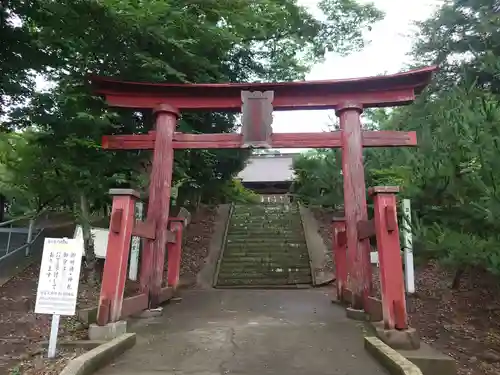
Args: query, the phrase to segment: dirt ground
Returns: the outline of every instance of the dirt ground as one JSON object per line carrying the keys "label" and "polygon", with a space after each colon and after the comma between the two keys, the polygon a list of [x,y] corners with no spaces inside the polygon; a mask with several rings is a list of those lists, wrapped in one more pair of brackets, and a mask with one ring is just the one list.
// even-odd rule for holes
{"label": "dirt ground", "polygon": [[[436,261],[432,261],[416,267],[416,293],[408,299],[408,307],[410,324],[419,330],[423,340],[435,348],[449,355],[457,361],[459,375],[499,375],[500,369],[500,280],[483,270],[469,270],[462,277],[460,288],[456,291],[450,288],[454,276],[452,271],[440,266]],[[314,213],[320,225],[320,231],[326,243],[331,247],[331,224],[332,214],[326,211],[315,209]],[[374,287],[378,286],[378,269],[374,266]]]}
{"label": "dirt ground", "polygon": [[[51,316],[33,314],[39,270],[39,264],[33,264],[20,274],[9,281],[0,288],[0,374],[17,375],[52,375],[59,374],[69,360],[81,354],[83,350],[58,350],[58,358],[54,360],[46,360],[46,350],[42,348],[40,344],[48,339],[51,321]],[[208,251],[208,246],[213,228],[215,216],[215,208],[201,207],[199,211],[193,214],[192,221],[187,229],[183,244],[183,254],[181,270],[181,279],[196,280],[196,275],[201,268]],[[87,333],[86,326],[75,319],[61,317],[59,336],[59,340],[68,340],[85,339]],[[90,285],[81,283],[79,289],[78,308],[96,306],[99,297],[100,285]],[[136,291],[138,287],[137,283],[128,282],[125,294],[130,295]]]}
{"label": "dirt ground", "polygon": [[[202,206],[197,212],[192,215],[190,223],[188,227],[188,235],[184,236],[183,245],[183,251],[181,259],[180,282],[180,288],[192,287],[196,282],[196,276],[203,266],[205,257],[207,256],[210,242],[214,227],[216,211],[216,207]],[[164,272],[164,281],[167,277],[167,263],[166,261]]]}

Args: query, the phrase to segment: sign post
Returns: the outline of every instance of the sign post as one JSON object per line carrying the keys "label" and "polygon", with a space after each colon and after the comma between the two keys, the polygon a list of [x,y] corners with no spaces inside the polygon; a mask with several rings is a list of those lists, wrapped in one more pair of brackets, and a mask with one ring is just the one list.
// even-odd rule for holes
{"label": "sign post", "polygon": [[75,239],[61,238],[45,238],[36,298],[35,313],[40,314],[48,314],[52,315],[52,321],[49,341],[48,358],[54,358],[56,353],[56,346],[60,315],[71,316],[75,315],[81,264],[83,253],[83,242]]}
{"label": "sign post", "polygon": [[405,270],[405,277],[406,291],[411,294],[416,292],[415,291],[414,260],[413,253],[412,237],[411,222],[411,204],[409,199],[403,199],[403,228],[404,248]]}
{"label": "sign post", "polygon": [[[139,262],[139,258],[141,243],[141,238],[137,236],[132,236],[131,241],[131,248],[129,270],[129,279],[133,281],[137,281]],[[136,201],[135,206],[135,221],[142,221],[143,219],[144,204],[140,201]]]}

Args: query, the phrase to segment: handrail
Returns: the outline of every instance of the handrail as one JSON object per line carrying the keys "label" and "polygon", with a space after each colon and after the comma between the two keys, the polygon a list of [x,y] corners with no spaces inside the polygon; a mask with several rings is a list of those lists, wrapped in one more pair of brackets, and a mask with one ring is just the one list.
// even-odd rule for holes
{"label": "handrail", "polygon": [[213,282],[211,286],[216,287],[218,280],[222,259],[227,245],[227,238],[229,230],[230,224],[235,208],[235,204],[231,202],[229,209],[227,220],[225,224],[225,226],[223,236],[222,247],[220,251],[219,257],[217,261],[215,272],[213,276]]}
{"label": "handrail", "polygon": [[[35,236],[31,241],[22,245],[18,248],[12,251],[5,254],[4,256],[0,257],[0,262],[18,252],[25,249],[29,248],[40,236],[43,233],[44,229],[42,228]],[[26,254],[27,257],[30,254]]]}
{"label": "handrail", "polygon": [[13,219],[8,220],[3,222],[0,222],[0,227],[2,227],[10,225],[18,221],[20,221],[26,219],[35,219],[42,215],[48,209],[43,209],[39,211],[33,211]]}
{"label": "handrail", "polygon": [[0,227],[2,227],[10,225],[15,222],[30,218],[31,216],[31,214],[27,214],[20,217],[6,221],[2,222],[0,222]]}
{"label": "handrail", "polygon": [[[23,220],[29,219],[28,231],[26,235],[26,239],[24,244],[17,248],[13,250],[10,249],[11,244],[12,234],[17,232],[14,230],[9,231],[7,228],[8,236],[7,243],[4,256],[0,257],[0,260],[5,258],[8,254],[17,253],[21,249],[25,249],[25,256],[29,256],[30,252],[30,247],[34,240],[32,238],[33,232],[35,229],[35,221],[39,216],[47,210],[43,209],[36,212],[32,212],[10,220],[0,223],[0,230],[4,227],[8,227],[13,228],[13,223]],[[35,238],[36,239],[41,231],[40,231]]]}

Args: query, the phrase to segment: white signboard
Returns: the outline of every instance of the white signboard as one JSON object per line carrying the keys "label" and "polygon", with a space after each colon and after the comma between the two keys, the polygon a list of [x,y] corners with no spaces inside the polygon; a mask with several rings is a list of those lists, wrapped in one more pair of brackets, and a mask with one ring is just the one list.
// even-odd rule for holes
{"label": "white signboard", "polygon": [[75,314],[80,272],[83,250],[83,242],[75,239],[59,238],[45,238],[37,292],[35,309],[35,313],[42,314],[51,314],[71,316]]}
{"label": "white signboard", "polygon": [[[136,236],[132,236],[131,241],[130,263],[129,266],[129,279],[135,281],[137,280],[138,273],[139,257],[141,246],[141,238]],[[143,221],[143,213],[144,207],[142,202],[137,201],[135,205],[135,221]]]}
{"label": "white signboard", "polygon": [[[109,229],[92,227],[91,232],[93,236],[94,242],[94,248],[96,258],[105,259],[106,257],[107,245],[108,243]],[[74,238],[78,240],[83,241],[83,236],[82,227],[78,224],[75,229]]]}

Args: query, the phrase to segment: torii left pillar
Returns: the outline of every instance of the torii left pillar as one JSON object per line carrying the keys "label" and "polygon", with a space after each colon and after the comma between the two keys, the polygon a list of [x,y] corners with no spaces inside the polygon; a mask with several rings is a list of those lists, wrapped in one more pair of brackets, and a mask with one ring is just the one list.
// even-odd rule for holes
{"label": "torii left pillar", "polygon": [[168,226],[174,153],[173,138],[179,115],[178,109],[166,104],[160,104],[154,111],[156,118],[155,126],[156,134],[149,190],[149,197],[147,215],[147,221],[155,222],[155,239],[146,241],[142,254],[140,279],[141,291],[149,294],[151,308],[157,307],[161,300],[160,296],[162,287],[165,257],[168,235]]}
{"label": "torii left pillar", "polygon": [[344,103],[336,108],[336,114],[339,118],[341,132],[342,166],[344,189],[344,205],[347,242],[347,260],[348,276],[347,285],[352,294],[351,301],[351,307],[356,310],[363,310],[368,304],[368,299],[372,291],[372,277],[370,259],[370,248],[369,239],[358,240],[357,222],[367,219],[366,188],[363,161],[363,147],[361,117],[363,106],[358,103]]}

